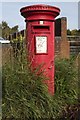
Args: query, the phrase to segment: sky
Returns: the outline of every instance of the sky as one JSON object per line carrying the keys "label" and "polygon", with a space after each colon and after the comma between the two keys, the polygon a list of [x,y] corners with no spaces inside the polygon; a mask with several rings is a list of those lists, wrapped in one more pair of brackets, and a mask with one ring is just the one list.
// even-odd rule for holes
{"label": "sky", "polygon": [[25,29],[26,23],[25,24],[25,19],[21,16],[20,11],[21,8],[29,5],[38,4],[46,4],[54,6],[59,7],[61,11],[60,14],[56,19],[62,17],[67,17],[67,29],[71,29],[70,30],[74,29],[78,29],[79,28],[78,24],[79,26],[78,17],[79,16],[78,9],[79,11],[78,6],[78,2],[7,2],[3,1],[5,2],[0,2],[0,13],[1,17],[0,18],[0,23],[2,20],[7,22],[10,27],[14,27],[15,25],[19,25],[19,30],[21,30]]}
{"label": "sky", "polygon": [[78,27],[80,30],[80,1],[78,4]]}

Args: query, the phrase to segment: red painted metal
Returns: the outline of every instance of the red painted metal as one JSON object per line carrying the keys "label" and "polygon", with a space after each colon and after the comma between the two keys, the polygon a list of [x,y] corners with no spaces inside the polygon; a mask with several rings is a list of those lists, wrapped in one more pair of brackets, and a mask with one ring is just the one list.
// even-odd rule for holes
{"label": "red painted metal", "polygon": [[[50,79],[45,82],[47,83],[49,92],[53,95],[54,93],[54,38],[55,30],[54,32],[55,22],[55,17],[59,15],[60,11],[60,9],[59,8],[47,5],[43,5],[44,4],[40,5],[35,5],[24,7],[20,10],[21,14],[25,19],[26,23],[26,36],[27,46],[29,54],[30,62],[31,60],[32,66],[33,68],[37,67],[39,65],[44,64],[44,67],[43,65],[42,70],[45,69],[45,73],[48,78]],[[43,41],[43,47],[41,52],[35,49],[38,49],[37,46],[42,45],[42,43],[41,43],[36,46],[38,40],[39,43],[41,39],[41,41]]]}

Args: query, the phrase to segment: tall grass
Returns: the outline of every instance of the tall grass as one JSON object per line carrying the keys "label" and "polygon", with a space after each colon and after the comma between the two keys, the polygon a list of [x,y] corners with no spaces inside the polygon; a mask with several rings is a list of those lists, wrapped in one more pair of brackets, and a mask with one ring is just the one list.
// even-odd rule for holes
{"label": "tall grass", "polygon": [[79,109],[78,96],[79,89],[78,88],[78,74],[77,67],[75,63],[75,59],[73,58],[69,59],[59,59],[55,60],[55,69],[56,67],[55,74],[55,100],[56,98],[59,102],[58,107],[61,105],[62,108],[61,113],[61,114],[58,119],[65,120],[78,120],[78,116],[79,118],[78,113]]}
{"label": "tall grass", "polygon": [[48,117],[49,118],[51,116],[52,112],[49,112],[49,110],[52,111],[51,109],[52,109],[51,105],[52,101],[51,97],[48,93],[47,88],[47,86],[41,82],[45,79],[46,79],[45,76],[42,75],[42,73],[37,76],[36,71],[35,73],[36,69],[34,72],[31,71],[29,61],[28,63],[27,58],[26,56],[24,51],[22,56],[21,52],[20,51],[16,57],[15,59],[13,56],[13,64],[10,60],[10,63],[6,64],[4,68],[3,69],[3,107],[3,118],[9,118],[13,117],[14,118],[18,118],[22,120],[23,119],[30,119],[44,118]]}
{"label": "tall grass", "polygon": [[21,51],[18,51],[18,54],[15,54],[18,56],[13,56],[11,61],[10,61],[6,64],[3,67],[3,90],[2,110],[3,112],[2,111],[3,120],[8,118],[9,119],[14,118],[14,120],[18,118],[20,120],[27,120],[48,119],[58,120],[62,118],[63,118],[69,120],[69,117],[66,116],[66,118],[64,116],[66,110],[68,105],[78,104],[77,103],[77,91],[78,93],[77,86],[77,81],[76,76],[77,76],[73,65],[73,61],[71,60],[61,59],[63,60],[55,60],[55,94],[56,95],[52,96],[48,93],[47,85],[43,83],[43,81],[48,78],[41,73],[38,75],[36,73],[41,68],[36,68],[36,69],[33,73],[30,68],[30,63],[28,62],[25,50]]}
{"label": "tall grass", "polygon": [[74,103],[75,101],[78,97],[78,83],[77,68],[74,60],[72,59],[68,60],[70,59],[63,59],[59,60],[59,59],[55,61],[55,66],[56,70],[55,73],[55,77],[56,85],[55,83],[56,92],[56,96],[57,94],[63,97],[63,99],[65,99],[67,103]]}

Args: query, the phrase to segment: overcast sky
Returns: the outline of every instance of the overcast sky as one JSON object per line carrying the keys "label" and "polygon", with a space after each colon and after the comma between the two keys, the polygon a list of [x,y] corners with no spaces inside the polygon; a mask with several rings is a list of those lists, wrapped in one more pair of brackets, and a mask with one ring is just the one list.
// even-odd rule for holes
{"label": "overcast sky", "polygon": [[34,4],[39,4],[43,3],[41,4],[46,4],[59,7],[61,11],[59,16],[56,18],[63,17],[67,17],[67,23],[68,21],[67,25],[67,29],[78,29],[78,2],[38,2],[40,3],[36,2],[29,2],[31,3],[27,2],[1,2],[0,5],[0,14],[2,14],[2,17],[0,17],[0,22],[3,20],[7,22],[8,23],[10,27],[12,27],[16,25],[19,25],[19,30],[25,29],[25,25],[24,18],[21,16],[20,11],[20,10],[22,7]]}
{"label": "overcast sky", "polygon": [[80,1],[78,4],[78,27],[80,30]]}

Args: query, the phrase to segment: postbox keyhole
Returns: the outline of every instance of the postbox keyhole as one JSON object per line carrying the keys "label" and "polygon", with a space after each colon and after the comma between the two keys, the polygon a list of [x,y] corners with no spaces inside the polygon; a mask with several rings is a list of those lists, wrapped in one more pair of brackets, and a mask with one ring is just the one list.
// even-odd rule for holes
{"label": "postbox keyhole", "polygon": [[54,62],[53,59],[50,63],[50,67],[49,65],[48,69],[52,69],[53,65],[54,67]]}

